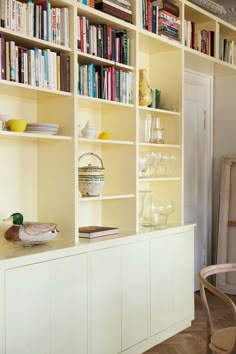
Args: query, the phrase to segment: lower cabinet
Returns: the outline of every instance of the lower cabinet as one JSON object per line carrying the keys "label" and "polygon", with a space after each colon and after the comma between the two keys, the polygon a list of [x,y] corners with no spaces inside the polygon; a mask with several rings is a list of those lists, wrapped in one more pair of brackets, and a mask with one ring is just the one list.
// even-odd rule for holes
{"label": "lower cabinet", "polygon": [[191,317],[193,313],[194,305],[194,297],[193,276],[194,272],[193,265],[193,233],[189,232],[183,232],[183,233],[152,239],[150,248],[151,256],[151,273],[150,277],[151,287],[150,294],[151,292],[151,335],[156,334],[174,325]]}
{"label": "lower cabinet", "polygon": [[104,248],[100,243],[92,250],[88,248],[86,253],[69,255],[59,258],[26,265],[19,263],[16,267],[12,261],[9,266],[1,269],[0,305],[5,314],[0,319],[0,354],[128,354],[141,354],[151,347],[190,325],[192,320],[194,307],[193,270],[193,229],[188,231],[170,234],[170,233],[144,238],[129,243],[109,246],[104,243]]}
{"label": "lower cabinet", "polygon": [[148,269],[149,245],[148,241],[143,241],[123,246],[96,251],[91,254],[91,354],[116,354],[148,338]]}
{"label": "lower cabinet", "polygon": [[88,297],[87,290],[87,255],[79,255],[11,269],[5,271],[5,336],[6,340],[5,351],[6,354],[70,354],[87,353],[87,301]]}

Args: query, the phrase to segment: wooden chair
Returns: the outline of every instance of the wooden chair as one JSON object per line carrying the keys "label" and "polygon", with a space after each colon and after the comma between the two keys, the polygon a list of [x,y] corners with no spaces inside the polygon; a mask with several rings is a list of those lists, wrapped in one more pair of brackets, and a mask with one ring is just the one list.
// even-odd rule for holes
{"label": "wooden chair", "polygon": [[[221,273],[232,272],[236,271],[236,263],[229,263],[227,264],[219,264],[205,267],[199,272],[200,290],[200,294],[203,307],[206,315],[207,321],[207,348],[206,353],[209,354],[213,353],[216,354],[236,354],[236,306],[232,300],[228,296],[218,289],[207,280],[209,276]],[[226,304],[227,304],[232,313],[234,324],[233,322],[234,327],[229,327],[216,330],[213,325],[213,321],[211,312],[208,305],[205,289],[207,289],[216,296],[220,299]]]}

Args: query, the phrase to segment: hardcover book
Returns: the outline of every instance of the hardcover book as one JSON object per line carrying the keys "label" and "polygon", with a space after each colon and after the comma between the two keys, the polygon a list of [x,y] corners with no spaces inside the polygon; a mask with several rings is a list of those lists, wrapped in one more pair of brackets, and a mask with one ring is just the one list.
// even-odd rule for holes
{"label": "hardcover book", "polygon": [[127,22],[132,23],[132,13],[122,7],[118,8],[119,7],[115,5],[107,0],[104,3],[104,0],[102,2],[96,3],[95,2],[95,7],[96,9],[113,16],[121,19]]}
{"label": "hardcover book", "polygon": [[85,226],[79,228],[79,237],[86,238],[92,238],[104,236],[109,235],[118,234],[119,232],[119,228],[114,227],[96,226]]}

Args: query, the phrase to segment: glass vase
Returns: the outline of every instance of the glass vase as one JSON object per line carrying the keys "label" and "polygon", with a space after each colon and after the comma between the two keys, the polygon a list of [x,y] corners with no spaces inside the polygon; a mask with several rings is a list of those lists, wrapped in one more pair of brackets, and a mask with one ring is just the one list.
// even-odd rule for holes
{"label": "glass vase", "polygon": [[152,226],[152,191],[150,190],[142,190],[140,191],[139,192],[139,199],[140,197],[139,204],[139,222],[141,226],[150,227]]}

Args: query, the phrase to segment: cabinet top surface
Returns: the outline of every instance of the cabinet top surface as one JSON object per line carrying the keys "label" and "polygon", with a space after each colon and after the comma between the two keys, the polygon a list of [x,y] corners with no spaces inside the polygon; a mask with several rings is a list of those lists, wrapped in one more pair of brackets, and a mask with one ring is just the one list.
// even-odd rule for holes
{"label": "cabinet top surface", "polygon": [[2,239],[0,243],[0,264],[4,266],[7,265],[11,266],[23,264],[28,264],[50,260],[62,257],[72,256],[77,254],[86,253],[90,251],[95,251],[101,249],[124,245],[154,238],[177,234],[188,231],[192,231],[194,227],[193,223],[188,225],[172,225],[167,228],[148,230],[143,230],[138,234],[123,234],[100,237],[91,240],[81,239],[77,242],[72,239],[61,239],[60,237],[44,245],[40,245],[31,247],[25,247],[21,245],[13,244]]}

